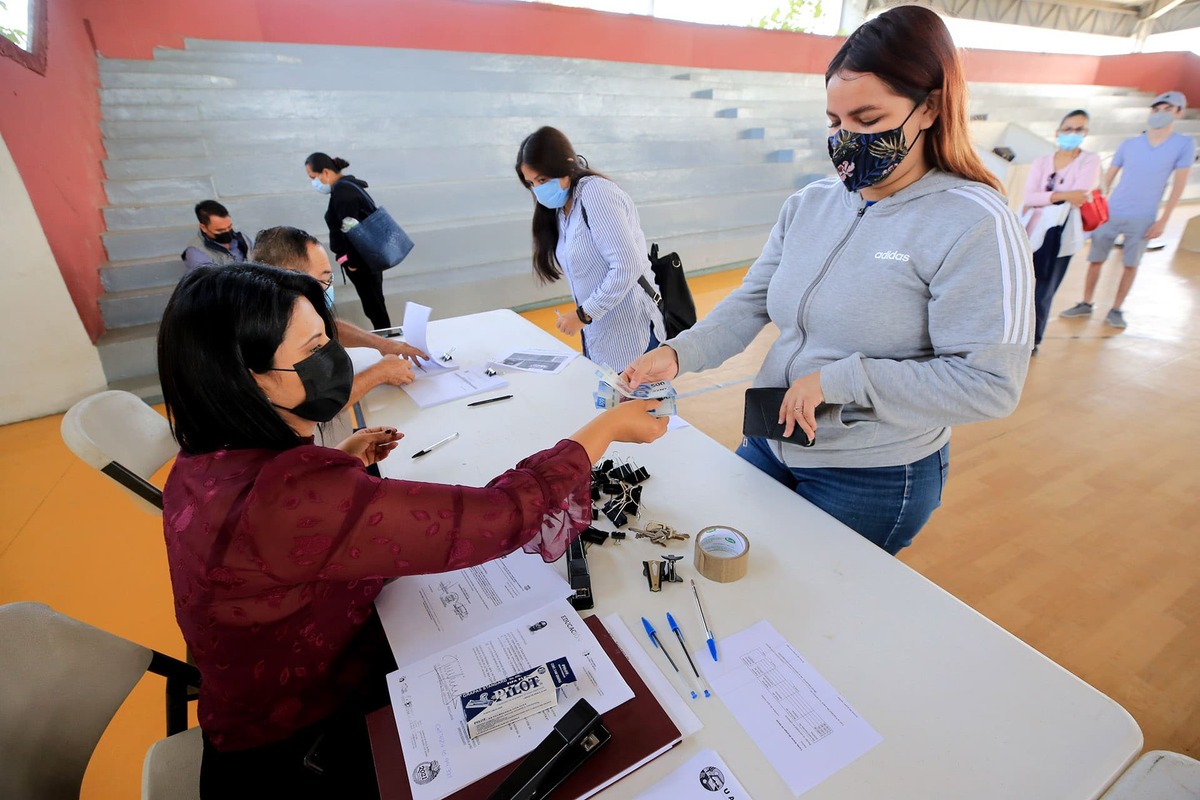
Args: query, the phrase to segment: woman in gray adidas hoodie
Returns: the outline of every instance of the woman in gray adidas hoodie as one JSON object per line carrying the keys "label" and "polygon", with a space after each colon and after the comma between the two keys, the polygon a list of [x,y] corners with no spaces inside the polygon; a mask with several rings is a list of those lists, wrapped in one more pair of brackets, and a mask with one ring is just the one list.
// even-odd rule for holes
{"label": "woman in gray adidas hoodie", "polygon": [[699,324],[630,364],[624,375],[633,385],[715,367],[745,349],[767,323],[781,330],[754,382],[755,387],[789,387],[778,413],[786,439],[797,425],[815,441],[811,447],[760,438],[746,438],[738,453],[892,555],[908,544],[939,505],[947,471],[950,425],[1007,416],[1018,402],[1030,356],[1033,283],[1027,237],[969,142],[966,85],[954,45],[940,17],[923,7],[902,5],[858,27],[835,56],[826,74],[830,154],[839,176],[811,184],[787,200],[763,250],[741,284]]}

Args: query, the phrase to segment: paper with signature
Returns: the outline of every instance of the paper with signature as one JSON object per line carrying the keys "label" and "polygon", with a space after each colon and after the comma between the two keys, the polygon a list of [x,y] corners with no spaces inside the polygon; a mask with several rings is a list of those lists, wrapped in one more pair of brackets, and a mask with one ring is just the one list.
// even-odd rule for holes
{"label": "paper with signature", "polygon": [[[573,607],[565,600],[558,600],[520,616],[512,622],[403,666],[386,678],[414,800],[439,800],[527,754],[549,734],[558,718],[583,697],[601,714],[634,697],[633,693]],[[468,734],[459,696],[531,667],[565,656],[578,680],[559,688],[559,703],[550,709],[472,740]]]}

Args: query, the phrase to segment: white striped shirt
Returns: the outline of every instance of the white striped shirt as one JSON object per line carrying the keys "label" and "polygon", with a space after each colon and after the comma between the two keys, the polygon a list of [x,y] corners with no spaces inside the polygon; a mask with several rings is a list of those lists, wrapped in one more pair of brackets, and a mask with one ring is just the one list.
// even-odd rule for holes
{"label": "white striped shirt", "polygon": [[583,328],[587,357],[619,372],[648,348],[652,328],[659,341],[666,340],[664,322],[660,311],[637,280],[643,276],[654,285],[645,238],[633,200],[611,180],[589,175],[577,183],[569,214],[557,213],[559,239],[555,255],[569,282],[575,302],[594,320]]}

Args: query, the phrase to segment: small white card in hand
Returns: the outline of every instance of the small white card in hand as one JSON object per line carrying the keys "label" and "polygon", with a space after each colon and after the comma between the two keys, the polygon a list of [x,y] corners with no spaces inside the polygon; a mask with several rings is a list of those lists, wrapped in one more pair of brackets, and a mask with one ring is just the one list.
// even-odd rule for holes
{"label": "small white card in hand", "polygon": [[749,800],[750,796],[737,780],[720,756],[713,750],[702,750],[666,778],[638,796],[636,800],[711,800],[715,798],[736,798],[740,800]]}

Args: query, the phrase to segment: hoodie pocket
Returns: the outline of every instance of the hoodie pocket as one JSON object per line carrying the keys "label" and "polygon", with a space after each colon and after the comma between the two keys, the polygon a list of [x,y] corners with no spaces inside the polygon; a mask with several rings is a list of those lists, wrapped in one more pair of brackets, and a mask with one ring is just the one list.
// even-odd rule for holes
{"label": "hoodie pocket", "polygon": [[852,404],[826,404],[819,408],[816,416],[817,422],[816,447],[821,449],[856,450],[869,447],[874,443],[879,431],[879,422],[873,410]]}

